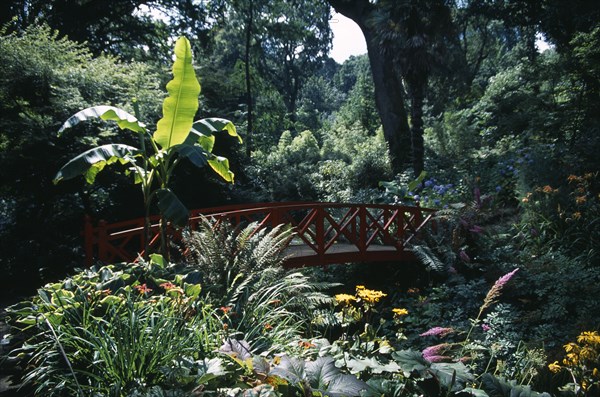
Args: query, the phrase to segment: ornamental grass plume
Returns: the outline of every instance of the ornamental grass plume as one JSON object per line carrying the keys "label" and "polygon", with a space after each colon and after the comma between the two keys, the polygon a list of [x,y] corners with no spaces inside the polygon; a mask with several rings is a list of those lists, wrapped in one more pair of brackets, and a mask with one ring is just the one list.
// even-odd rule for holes
{"label": "ornamental grass plume", "polygon": [[500,295],[503,288],[519,269],[519,268],[514,269],[514,270],[499,278],[488,292],[480,309],[480,314],[487,308],[493,304]]}

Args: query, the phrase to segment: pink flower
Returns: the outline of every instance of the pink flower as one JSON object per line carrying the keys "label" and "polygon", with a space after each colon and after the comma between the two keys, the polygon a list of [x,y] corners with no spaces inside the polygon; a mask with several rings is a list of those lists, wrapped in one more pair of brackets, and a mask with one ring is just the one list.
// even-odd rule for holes
{"label": "pink flower", "polygon": [[514,269],[514,270],[499,278],[488,292],[484,300],[484,302],[480,310],[481,311],[493,304],[499,296],[503,288],[519,269],[519,268]]}
{"label": "pink flower", "polygon": [[426,360],[432,363],[436,363],[443,362],[451,361],[452,359],[451,357],[440,355],[436,355],[432,356],[426,356],[428,357],[423,356]]}
{"label": "pink flower", "polygon": [[449,327],[446,328],[442,327],[434,327],[425,332],[420,334],[420,336],[434,336],[443,337],[449,334],[454,332],[454,329]]}
{"label": "pink flower", "polygon": [[481,326],[483,331],[486,332],[490,331],[491,329],[491,327],[490,326],[486,324],[482,324],[482,326]]}
{"label": "pink flower", "polygon": [[423,357],[429,361],[432,361],[428,358],[433,357],[442,356],[442,354],[451,346],[447,343],[444,343],[436,345],[427,347],[422,352]]}

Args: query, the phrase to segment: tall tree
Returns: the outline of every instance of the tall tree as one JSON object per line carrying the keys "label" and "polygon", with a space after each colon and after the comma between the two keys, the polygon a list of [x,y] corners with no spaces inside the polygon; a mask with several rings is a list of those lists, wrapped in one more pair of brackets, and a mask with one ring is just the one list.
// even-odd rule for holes
{"label": "tall tree", "polygon": [[453,27],[450,11],[445,0],[421,0],[417,1],[403,0],[383,0],[379,2],[379,9],[370,22],[379,41],[380,51],[392,58],[399,68],[405,83],[410,100],[410,111],[411,119],[410,128],[412,165],[415,178],[424,170],[423,111],[425,96],[431,74],[437,68],[441,68],[444,63],[443,57],[449,53],[447,49],[453,46]]}
{"label": "tall tree", "polygon": [[374,3],[368,0],[327,0],[337,12],[353,20],[359,27],[365,37],[375,90],[375,99],[382,124],[385,138],[389,146],[393,169],[395,173],[402,171],[410,156],[410,131],[405,104],[404,87],[401,72],[391,53],[382,50],[381,43],[377,35],[377,31],[370,22],[379,13],[379,7]]}
{"label": "tall tree", "polygon": [[323,0],[285,0],[269,3],[269,13],[263,15],[264,20],[257,36],[262,52],[260,67],[263,73],[278,90],[282,94],[292,126],[296,121],[297,104],[300,92],[307,79],[319,69],[330,48],[332,36],[329,24],[330,6]]}

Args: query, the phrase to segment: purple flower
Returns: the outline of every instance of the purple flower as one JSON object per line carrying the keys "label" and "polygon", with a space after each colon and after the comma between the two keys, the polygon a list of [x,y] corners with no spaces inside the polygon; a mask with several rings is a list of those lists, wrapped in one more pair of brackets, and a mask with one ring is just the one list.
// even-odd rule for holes
{"label": "purple flower", "polygon": [[482,324],[482,326],[481,326],[483,331],[486,332],[490,331],[491,329],[491,327],[487,324]]}
{"label": "purple flower", "polygon": [[468,230],[474,233],[481,233],[485,230],[483,228],[477,225],[474,225]]}
{"label": "purple flower", "polygon": [[424,359],[428,361],[433,363],[438,362],[442,362],[451,360],[451,357],[444,355],[447,351],[451,349],[452,345],[448,343],[443,343],[436,345],[427,347],[422,351],[422,355]]}
{"label": "purple flower", "polygon": [[470,263],[471,259],[470,258],[464,250],[461,250],[459,253],[459,258],[465,262]]}
{"label": "purple flower", "polygon": [[502,187],[498,185],[499,186],[496,186],[495,190],[497,191],[495,192],[500,192],[502,189]]}
{"label": "purple flower", "polygon": [[449,334],[454,332],[454,329],[449,327],[434,327],[425,332],[420,334],[420,336],[434,336],[443,337]]}

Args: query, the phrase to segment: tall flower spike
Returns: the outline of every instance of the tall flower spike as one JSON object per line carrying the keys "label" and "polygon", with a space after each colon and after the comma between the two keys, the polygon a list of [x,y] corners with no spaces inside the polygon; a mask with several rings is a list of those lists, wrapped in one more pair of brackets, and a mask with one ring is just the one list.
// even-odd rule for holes
{"label": "tall flower spike", "polygon": [[488,307],[492,305],[500,295],[503,288],[519,269],[519,268],[514,269],[514,270],[499,278],[488,292],[485,298],[482,306],[480,309],[480,313]]}

